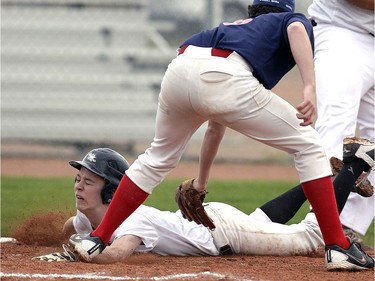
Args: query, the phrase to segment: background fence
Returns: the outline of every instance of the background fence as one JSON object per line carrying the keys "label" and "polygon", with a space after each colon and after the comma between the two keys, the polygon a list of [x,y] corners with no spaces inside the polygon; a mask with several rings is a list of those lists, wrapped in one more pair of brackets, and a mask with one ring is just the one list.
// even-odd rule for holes
{"label": "background fence", "polygon": [[[3,0],[1,4],[1,121],[2,157],[20,156],[47,157],[82,154],[92,147],[109,146],[129,155],[135,156],[142,152],[152,141],[159,89],[163,74],[169,62],[176,54],[176,48],[186,37],[203,29],[210,28],[223,20],[230,21],[246,17],[248,1],[224,0],[197,0],[191,1],[157,0]],[[290,161],[289,156],[247,139],[228,129],[218,156],[219,160],[244,161]],[[299,102],[300,78],[294,69],[275,89],[293,103]],[[184,155],[185,159],[197,158],[205,125],[194,136]],[[305,13],[309,1],[298,1],[297,10]]]}

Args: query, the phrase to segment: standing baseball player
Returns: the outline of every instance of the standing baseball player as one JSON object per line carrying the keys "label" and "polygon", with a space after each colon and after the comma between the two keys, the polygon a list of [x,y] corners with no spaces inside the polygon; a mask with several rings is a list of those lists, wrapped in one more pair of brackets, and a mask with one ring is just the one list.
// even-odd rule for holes
{"label": "standing baseball player", "polygon": [[[341,140],[346,137],[355,135],[357,124],[359,129],[360,136],[371,141],[375,141],[375,103],[374,84],[375,62],[374,37],[374,0],[314,0],[308,11],[309,15],[313,18],[316,24],[314,28],[315,44],[315,70],[317,90],[317,102],[318,116],[315,127],[320,135],[327,152],[327,156],[341,157]],[[341,222],[347,228],[348,234],[353,233],[351,229],[363,235],[366,233],[374,218],[374,197],[364,198],[352,193],[341,215]],[[368,177],[374,185],[374,172]],[[372,159],[375,151],[372,151]]]}
{"label": "standing baseball player", "polygon": [[[348,262],[354,266],[373,267],[373,260],[345,237],[336,205],[329,162],[316,132],[311,126],[316,116],[315,103],[315,82],[313,60],[313,31],[310,21],[302,14],[294,13],[294,0],[271,1],[267,0],[254,0],[253,6],[249,6],[250,18],[230,23],[222,23],[218,27],[194,35],[183,43],[179,49],[177,57],[170,63],[162,81],[156,118],[155,135],[151,145],[127,170],[102,221],[90,235],[74,235],[69,239],[82,259],[89,261],[103,251],[117,227],[142,204],[155,188],[179,162],[186,146],[191,137],[202,124],[209,120],[233,129],[251,138],[294,155],[295,165],[306,196],[313,208],[322,233],[327,253],[334,249],[338,257],[355,256]],[[297,64],[304,84],[302,95],[302,102],[295,108],[272,92],[271,90],[289,70]],[[327,270],[336,269],[349,270],[337,257],[328,260]],[[202,207],[198,205],[190,205],[192,214],[199,213]],[[188,199],[182,196],[178,201],[182,202]],[[358,261],[366,260],[366,264],[362,264]]]}
{"label": "standing baseball player", "polygon": [[[249,215],[227,204],[215,202],[206,203],[204,207],[206,211],[215,222],[216,228],[213,232],[202,225],[184,219],[180,211],[175,212],[163,211],[144,205],[137,208],[114,232],[107,247],[90,262],[97,263],[108,263],[123,262],[134,252],[150,252],[161,255],[194,256],[211,256],[236,254],[255,255],[276,255],[280,256],[291,255],[316,255],[324,245],[320,231],[314,214],[310,212],[299,224],[285,225],[273,222],[271,215],[267,213],[268,205],[272,205],[271,213],[275,212],[284,213],[287,208],[293,207],[299,210],[300,204],[292,194],[299,192],[303,203],[306,199],[300,186],[298,191],[294,189],[285,193],[261,206]],[[116,188],[128,166],[127,161],[118,153],[108,148],[98,148],[92,150],[80,161],[69,161],[70,165],[78,170],[75,180],[74,191],[76,202],[77,214],[66,221],[63,228],[64,234],[69,235],[76,233],[82,234],[92,232],[98,225],[102,219]],[[347,173],[347,169],[352,167],[354,162],[358,161],[363,164],[363,170],[354,170],[353,181],[345,181],[342,186],[334,185],[338,195],[346,199],[355,180],[362,171],[368,169],[369,165],[360,158],[354,157],[353,161],[345,165],[334,181],[339,181],[342,174]],[[33,258],[45,261],[77,261],[76,256],[64,245],[65,252],[49,254]],[[345,200],[337,202],[338,209],[342,210]]]}

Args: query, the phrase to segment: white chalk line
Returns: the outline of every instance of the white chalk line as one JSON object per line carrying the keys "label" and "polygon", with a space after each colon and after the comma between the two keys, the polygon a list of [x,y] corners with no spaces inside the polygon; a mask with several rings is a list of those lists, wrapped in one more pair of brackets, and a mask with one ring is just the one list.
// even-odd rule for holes
{"label": "white chalk line", "polygon": [[0,243],[4,243],[13,242],[13,243],[17,242],[17,240],[13,238],[9,237],[0,237]]}
{"label": "white chalk line", "polygon": [[[0,278],[10,277],[14,277],[31,280],[42,279],[47,279],[49,280],[53,278],[56,279],[60,278],[67,279],[75,279],[98,280],[112,280],[116,281],[131,280],[150,280],[154,281],[175,280],[187,278],[208,277],[220,279],[227,279],[232,277],[210,272],[206,271],[206,272],[197,273],[181,274],[170,275],[157,277],[149,277],[145,278],[139,277],[133,277],[125,276],[121,277],[117,276],[111,276],[88,274],[42,274],[36,273],[32,274],[16,273],[8,273],[0,272]],[[239,279],[233,277],[233,280],[244,281],[251,281],[251,279]]]}

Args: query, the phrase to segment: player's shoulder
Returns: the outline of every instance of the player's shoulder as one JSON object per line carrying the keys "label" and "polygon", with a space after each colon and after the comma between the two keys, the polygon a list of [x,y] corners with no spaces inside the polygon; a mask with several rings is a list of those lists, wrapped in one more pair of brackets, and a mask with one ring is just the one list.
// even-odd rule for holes
{"label": "player's shoulder", "polygon": [[280,26],[286,26],[291,23],[297,21],[309,24],[310,22],[307,17],[303,13],[295,12],[287,12],[283,13],[272,13],[261,15],[257,17],[254,19],[254,23],[257,23],[262,25],[266,23],[271,26],[279,25]]}
{"label": "player's shoulder", "polygon": [[285,13],[285,18],[289,20],[289,19],[293,19],[305,22],[309,22],[309,20],[306,16],[305,14],[297,12],[293,13]]}
{"label": "player's shoulder", "polygon": [[281,13],[270,13],[258,16],[256,19],[259,18],[265,18],[269,20],[270,19],[277,19],[292,18],[296,18],[307,19],[306,15],[302,13],[298,12],[283,12]]}

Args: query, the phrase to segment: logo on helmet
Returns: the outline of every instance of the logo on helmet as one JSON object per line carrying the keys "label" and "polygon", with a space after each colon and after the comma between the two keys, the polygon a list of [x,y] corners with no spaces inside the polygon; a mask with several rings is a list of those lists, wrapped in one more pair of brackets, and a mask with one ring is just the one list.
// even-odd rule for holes
{"label": "logo on helmet", "polygon": [[85,160],[92,162],[94,162],[95,164],[96,160],[96,154],[95,154],[91,152],[89,153],[88,153]]}

